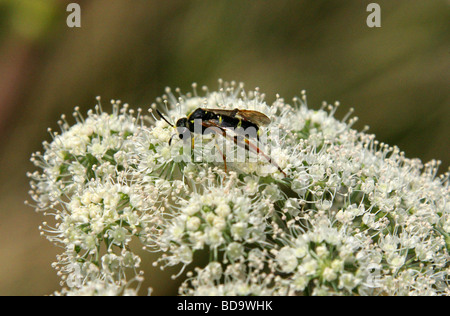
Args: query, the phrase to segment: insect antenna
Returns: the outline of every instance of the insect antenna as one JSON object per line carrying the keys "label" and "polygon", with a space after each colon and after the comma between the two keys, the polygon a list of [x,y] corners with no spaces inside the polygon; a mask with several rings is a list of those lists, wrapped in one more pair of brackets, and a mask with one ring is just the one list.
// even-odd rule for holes
{"label": "insect antenna", "polygon": [[155,109],[159,116],[172,127],[174,127],[174,125],[169,122],[158,109]]}
{"label": "insect antenna", "polygon": [[170,146],[174,136],[176,136],[176,134],[173,134],[170,138],[168,142],[169,147]]}
{"label": "insect antenna", "polygon": [[[174,125],[170,123],[158,109],[155,109],[159,116],[172,127],[174,127]],[[176,134],[173,134],[170,138],[168,142],[169,146],[170,146],[174,136],[176,136]]]}

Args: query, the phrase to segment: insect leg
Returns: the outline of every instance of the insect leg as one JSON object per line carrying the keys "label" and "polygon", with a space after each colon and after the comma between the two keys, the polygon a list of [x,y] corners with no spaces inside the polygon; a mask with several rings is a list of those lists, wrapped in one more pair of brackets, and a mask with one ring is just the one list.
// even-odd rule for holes
{"label": "insect leg", "polygon": [[261,150],[260,151],[259,147],[250,142],[249,139],[242,137],[244,138],[244,142],[240,141],[237,136],[234,137],[230,135],[222,128],[221,127],[211,123],[202,122],[203,127],[211,128],[216,134],[221,135],[226,138],[234,141],[235,144],[245,149],[250,151],[251,150],[256,153],[261,155],[270,163],[274,166],[286,177],[288,176],[271,157],[267,155]]}
{"label": "insect leg", "polygon": [[219,147],[219,146],[216,140],[215,141],[215,145],[217,149],[222,156],[224,163],[224,168],[226,173],[227,173],[227,169],[226,156],[221,150]]}
{"label": "insect leg", "polygon": [[250,140],[246,138],[244,138],[244,143],[238,141],[237,137],[234,137],[234,141],[237,145],[242,146],[240,147],[245,146],[245,150],[246,149],[250,151],[251,150],[256,153],[261,155],[270,163],[274,166],[286,177],[288,176],[286,174],[279,166],[271,157],[267,155],[257,146],[250,142]]}

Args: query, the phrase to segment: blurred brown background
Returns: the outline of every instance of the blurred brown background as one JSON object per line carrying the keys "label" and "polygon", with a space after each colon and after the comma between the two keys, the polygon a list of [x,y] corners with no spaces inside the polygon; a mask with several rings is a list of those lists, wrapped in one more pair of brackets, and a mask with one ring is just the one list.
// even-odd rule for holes
{"label": "blurred brown background", "polygon": [[[248,90],[259,86],[271,103],[278,92],[289,101],[303,89],[307,90],[309,106],[318,109],[322,101],[340,101],[342,105],[336,116],[343,117],[351,106],[360,119],[355,127],[360,129],[367,124],[380,141],[399,146],[410,157],[420,157],[424,162],[434,158],[442,160],[441,173],[449,167],[450,70],[450,2],[446,0],[386,0],[370,1],[314,0],[307,1],[207,0],[203,1],[97,0],[73,1],[51,0],[0,0],[0,295],[44,295],[59,289],[57,274],[50,266],[59,250],[38,234],[38,225],[45,219],[22,203],[27,197],[28,181],[24,173],[34,169],[29,159],[31,153],[41,149],[41,142],[49,138],[46,127],[58,128],[56,122],[62,113],[70,114],[74,106],[80,106],[84,111],[96,104],[95,97],[101,94],[105,110],[110,99],[119,99],[136,107],[146,108],[169,86],[188,91],[192,82],[217,88],[217,79],[244,81]],[[173,294],[176,282],[146,266],[148,283],[155,288],[155,294]],[[69,28],[66,24],[66,5],[76,1],[81,7],[81,28]],[[366,7],[372,1],[381,6],[381,28],[368,28]],[[145,253],[142,260],[151,263],[151,258]]]}

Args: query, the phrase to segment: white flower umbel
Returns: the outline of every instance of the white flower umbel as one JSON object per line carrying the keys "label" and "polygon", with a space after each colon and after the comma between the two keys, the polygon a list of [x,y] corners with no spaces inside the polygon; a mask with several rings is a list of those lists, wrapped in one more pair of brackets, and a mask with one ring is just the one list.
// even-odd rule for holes
{"label": "white flower umbel", "polygon": [[[33,155],[32,160],[40,170],[30,174],[35,209],[52,218],[41,226],[42,234],[64,249],[54,264],[65,288],[55,294],[70,295],[136,295],[143,277],[139,267],[143,259],[132,250],[138,239],[146,250],[162,254],[154,264],[161,267],[180,266],[178,277],[186,270],[186,277],[178,292],[185,295],[449,295],[450,204],[449,173],[437,177],[438,161],[432,161],[424,165],[418,159],[407,159],[399,149],[378,142],[372,135],[351,128],[357,118],[349,118],[351,111],[341,121],[333,117],[340,104],[324,105],[318,110],[307,109],[305,92],[290,105],[278,96],[273,104],[267,104],[259,90],[246,92],[241,84],[220,82],[218,91],[211,92],[205,86],[201,95],[194,84],[192,93],[182,94],[178,88],[173,92],[169,89],[150,109],[148,118],[113,100],[113,114],[104,113],[99,105],[85,117],[75,110],[76,125],[70,126],[62,116],[60,134],[52,132],[53,142],[44,143],[44,152]],[[241,146],[230,130],[202,135],[193,131],[192,138],[180,139],[175,124],[198,108],[259,111],[271,119],[271,123],[261,127],[258,139],[248,138],[254,145]],[[200,267],[196,260],[196,253],[208,254],[209,263]],[[170,124],[154,113],[158,107]]]}

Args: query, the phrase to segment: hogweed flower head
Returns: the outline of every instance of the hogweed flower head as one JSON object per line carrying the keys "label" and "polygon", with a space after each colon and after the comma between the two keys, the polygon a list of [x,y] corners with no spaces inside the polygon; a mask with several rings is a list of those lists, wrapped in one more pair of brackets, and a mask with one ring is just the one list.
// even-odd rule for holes
{"label": "hogweed flower head", "polygon": [[[40,227],[43,235],[64,249],[54,264],[65,288],[57,295],[137,295],[143,276],[140,265],[143,259],[132,250],[138,240],[146,250],[162,254],[154,264],[161,267],[180,266],[178,277],[187,270],[186,278],[179,289],[180,294],[193,295],[449,295],[450,206],[449,174],[437,175],[439,162],[432,161],[424,165],[417,159],[409,159],[397,148],[378,142],[373,135],[351,128],[357,118],[350,118],[351,112],[340,121],[333,116],[340,104],[325,104],[318,110],[308,109],[304,92],[290,104],[278,96],[273,104],[267,104],[259,88],[247,93],[241,84],[220,81],[218,91],[209,91],[205,86],[200,94],[195,83],[191,93],[169,90],[149,108],[149,114],[129,109],[128,105],[113,100],[111,114],[104,112],[100,103],[84,117],[75,109],[76,124],[70,126],[64,115],[59,122],[61,133],[51,132],[52,142],[44,142],[44,152],[34,154],[31,159],[39,170],[31,173],[31,194],[36,210],[51,218]],[[222,133],[189,133],[193,140],[179,139],[175,123],[198,108],[256,111],[270,117],[271,123],[262,128],[253,151]],[[209,264],[196,267],[195,252],[209,253]],[[157,107],[163,112],[167,122],[154,114]]]}

